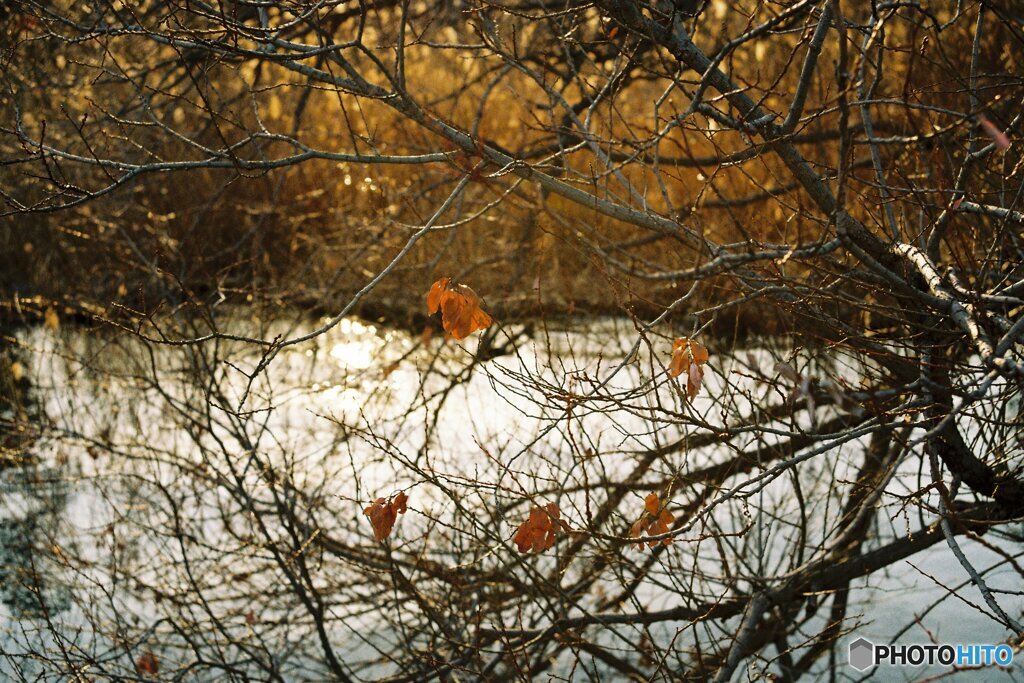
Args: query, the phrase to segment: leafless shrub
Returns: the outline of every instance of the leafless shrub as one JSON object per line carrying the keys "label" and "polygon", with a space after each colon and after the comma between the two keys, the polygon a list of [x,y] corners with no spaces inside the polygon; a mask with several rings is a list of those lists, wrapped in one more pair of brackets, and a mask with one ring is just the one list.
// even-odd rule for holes
{"label": "leafless shrub", "polygon": [[[353,3],[329,1],[18,2],[4,4],[0,147],[4,155],[3,280],[11,345],[0,378],[12,398],[1,407],[10,477],[34,477],[46,495],[7,504],[5,602],[13,617],[3,647],[9,672],[58,678],[497,680],[557,677],[684,680],[845,676],[844,637],[878,616],[869,593],[920,552],[940,550],[955,573],[919,578],[1017,646],[1021,629],[1019,522],[1024,512],[1020,433],[1022,271],[1020,14],[1012,3],[671,2]],[[473,286],[496,321],[466,343],[441,342],[422,298],[440,276]],[[692,358],[666,371],[677,338],[708,347],[707,364]],[[28,418],[26,372],[45,410]],[[35,331],[12,327],[34,317],[46,323]],[[927,624],[930,605],[904,620]]]}

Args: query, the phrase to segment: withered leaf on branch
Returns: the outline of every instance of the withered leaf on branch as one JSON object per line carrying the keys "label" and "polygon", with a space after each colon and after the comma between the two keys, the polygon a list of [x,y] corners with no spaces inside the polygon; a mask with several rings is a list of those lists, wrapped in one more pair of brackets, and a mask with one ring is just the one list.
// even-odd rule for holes
{"label": "withered leaf on branch", "polygon": [[532,506],[528,519],[519,526],[513,538],[520,552],[542,552],[552,547],[556,540],[556,533],[560,531],[567,532],[571,530],[568,524],[561,520],[558,506],[554,503],[549,503],[545,506]]}
{"label": "withered leaf on branch", "polygon": [[[670,532],[674,518],[672,514],[662,507],[659,497],[657,493],[651,493],[646,497],[644,511],[639,519],[631,527],[628,535],[632,538],[640,538],[642,534],[647,533],[650,537]],[[660,541],[667,546],[672,543],[671,537]],[[659,541],[649,541],[648,545],[653,547]],[[644,549],[642,541],[637,546],[640,550]]]}
{"label": "withered leaf on branch", "polygon": [[701,386],[704,374],[702,366],[709,360],[709,353],[701,343],[685,338],[677,338],[673,345],[673,355],[668,368],[669,375],[673,378],[685,373],[687,377],[687,397],[691,400],[695,397]]}
{"label": "withered leaf on branch", "polygon": [[379,542],[387,538],[392,532],[398,514],[406,512],[407,497],[404,492],[399,492],[393,499],[387,500],[383,498],[378,498],[369,506],[364,509],[364,513],[370,520],[374,533],[375,540]]}
{"label": "withered leaf on branch", "polygon": [[432,315],[440,309],[442,316],[442,325],[445,331],[456,339],[461,340],[478,330],[488,327],[492,322],[492,318],[482,310],[480,297],[467,285],[453,283],[450,278],[445,277],[434,282],[427,296],[428,313]]}
{"label": "withered leaf on branch", "polygon": [[148,650],[138,658],[135,665],[136,671],[140,676],[155,677],[159,674],[159,660],[151,650]]}

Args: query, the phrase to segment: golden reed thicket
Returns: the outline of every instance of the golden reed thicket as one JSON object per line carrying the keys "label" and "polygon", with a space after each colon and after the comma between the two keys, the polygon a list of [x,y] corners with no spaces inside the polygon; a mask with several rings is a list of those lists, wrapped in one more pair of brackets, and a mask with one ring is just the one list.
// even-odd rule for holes
{"label": "golden reed thicket", "polygon": [[[463,153],[442,164],[370,165],[315,159],[269,171],[226,168],[143,174],[113,191],[64,211],[39,214],[9,209],[0,238],[0,283],[5,291],[61,301],[71,309],[115,315],[110,302],[143,311],[217,299],[332,310],[378,272],[443,199],[452,181],[477,162]],[[100,54],[95,43],[21,42],[26,30],[15,22],[7,26],[7,71],[28,66],[14,77],[35,93],[34,108],[17,112],[26,130],[47,130],[48,139],[100,157],[117,155],[121,146],[144,146],[151,160],[196,158],[195,144],[236,143],[255,131],[292,134],[311,148],[409,154],[452,150],[443,141],[382,103],[307,83],[275,64],[193,57],[177,48],[155,53],[148,43],[126,39],[104,45],[123,63],[148,73],[139,79],[164,98],[155,116],[172,128],[191,131],[192,144],[144,127],[119,136],[116,122],[86,140],[87,120],[118,119],[117,108],[133,86],[98,82]],[[402,325],[421,325],[421,293],[442,274],[471,281],[499,318],[577,313],[658,312],[683,291],[676,280],[634,277],[607,268],[607,258],[620,256],[643,272],[644,258],[657,259],[664,270],[689,268],[698,256],[683,244],[643,243],[647,233],[524,183],[515,184],[509,175],[489,179],[484,167],[465,196],[467,224],[432,234],[363,302],[363,313]],[[664,85],[639,78],[591,115],[591,129],[602,132],[595,144],[612,159],[631,159],[619,170],[650,208],[663,213],[668,195],[685,221],[721,243],[752,241],[787,243],[821,234],[824,225],[808,218],[810,202],[772,155],[748,156],[728,165],[715,160],[749,148],[742,135],[695,116],[660,143],[658,158],[642,142],[686,105],[667,98],[654,118],[651,107]],[[502,60],[482,50],[436,49],[436,44],[463,45],[476,42],[468,11],[461,21],[433,23],[405,52],[405,78],[411,93],[442,118],[522,158],[552,157],[552,171],[590,191],[622,190],[608,174],[595,171],[594,155],[586,145],[554,159],[562,124],[543,89],[526,74],[501,72]],[[969,96],[956,75],[969,72],[972,32],[964,21],[943,30],[895,20],[878,39],[886,44],[884,76],[875,84],[875,133],[939,137],[942,116],[902,105],[917,101],[971,111]],[[797,47],[805,37],[797,29],[739,46],[728,58],[754,99],[783,111],[799,76]],[[807,111],[821,111],[794,134],[825,172],[840,165],[836,79],[822,78],[810,88]],[[882,145],[884,167],[892,178],[932,175],[950,186],[948,149],[924,145]],[[857,151],[860,182],[846,182],[846,192],[860,194],[853,213],[869,227],[882,225],[885,200],[873,192],[867,151]],[[986,74],[1013,73],[1019,61],[999,28],[985,35],[978,89],[984,93]],[[708,44],[751,21],[757,12],[712,2],[702,24]],[[386,46],[394,40],[395,9],[369,12],[362,42]],[[55,168],[70,198],[82,198],[101,168]],[[724,330],[778,331],[779,319],[738,309]],[[986,234],[966,231],[950,239],[968,260],[986,243]],[[705,283],[703,306],[736,294],[728,276]],[[32,191],[38,181],[14,165],[1,170],[5,186]],[[595,40],[616,38],[594,12],[579,30]],[[289,143],[264,139],[259,149],[268,159],[297,152]],[[11,157],[27,151],[9,134],[0,142]],[[837,63],[835,40],[827,42],[820,63]],[[16,119],[11,97],[0,102],[5,120]],[[570,82],[562,92],[568,101],[577,100],[579,85]],[[584,64],[598,83],[605,77],[600,65]],[[540,31],[542,27],[523,19],[519,31]],[[656,68],[661,57],[655,50],[646,56]],[[185,62],[183,71],[160,66]]]}

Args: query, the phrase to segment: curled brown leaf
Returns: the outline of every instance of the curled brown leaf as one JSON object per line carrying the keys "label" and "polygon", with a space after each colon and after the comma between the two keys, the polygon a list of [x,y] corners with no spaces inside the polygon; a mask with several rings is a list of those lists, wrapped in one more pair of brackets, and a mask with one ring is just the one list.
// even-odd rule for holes
{"label": "curled brown leaf", "polygon": [[442,326],[446,332],[456,339],[460,340],[464,339],[474,332],[488,327],[492,322],[492,318],[482,310],[480,297],[467,285],[452,283],[451,278],[441,278],[432,284],[427,296],[428,313],[434,314],[440,310],[442,317]]}
{"label": "curled brown leaf", "polygon": [[695,397],[701,387],[704,375],[703,366],[709,359],[709,354],[707,350],[702,344],[684,337],[676,339],[673,345],[673,355],[668,367],[668,372],[671,377],[677,377],[685,373],[687,377],[687,397],[691,400]]}
{"label": "curled brown leaf", "polygon": [[383,498],[378,498],[369,506],[364,509],[364,513],[369,519],[374,532],[374,537],[377,542],[384,540],[391,534],[398,515],[407,512],[407,495],[403,492],[399,492],[393,499],[387,500]]}
{"label": "curled brown leaf", "polygon": [[545,506],[532,506],[528,519],[519,526],[513,538],[520,552],[542,552],[552,547],[556,540],[556,534],[560,531],[569,531],[570,527],[560,518],[560,512],[558,506],[554,503],[549,503]]}
{"label": "curled brown leaf", "polygon": [[[644,511],[639,518],[630,528],[629,537],[638,539],[645,533],[650,536],[657,536],[671,531],[671,525],[674,520],[674,516],[663,507],[657,493],[651,493],[645,499]],[[664,546],[672,543],[672,538],[661,539]],[[653,547],[659,541],[649,541],[647,545]],[[643,541],[636,545],[638,549],[643,550]]]}

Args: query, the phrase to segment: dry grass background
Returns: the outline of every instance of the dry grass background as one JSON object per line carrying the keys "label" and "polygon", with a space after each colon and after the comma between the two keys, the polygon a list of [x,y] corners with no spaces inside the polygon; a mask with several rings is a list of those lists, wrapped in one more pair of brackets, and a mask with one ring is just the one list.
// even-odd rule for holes
{"label": "dry grass background", "polygon": [[[271,307],[306,306],[313,314],[335,310],[392,259],[413,230],[435,210],[471,160],[415,166],[376,166],[318,160],[268,172],[219,169],[143,175],[124,188],[60,213],[9,213],[0,232],[0,280],[9,313],[12,293],[35,298],[40,310],[57,300],[70,311],[116,317],[128,310],[148,312],[231,301]],[[598,243],[637,268],[686,269],[706,257],[667,239],[616,252],[615,243],[643,240],[645,233],[526,184],[463,226],[431,234],[365,302],[362,313],[400,325],[421,326],[424,294],[434,278],[450,274],[474,286],[500,320],[539,315],[657,313],[688,288],[688,282],[643,279],[613,268],[593,246]],[[140,41],[127,39],[106,45],[107,57],[151,92],[153,113],[172,129],[213,147],[263,126],[322,150],[411,154],[446,150],[438,138],[395,113],[385,103],[312,87],[274,64],[199,61],[187,71],[142,68],[173,53],[156,55]],[[6,131],[0,141],[7,159],[32,154],[9,133],[17,99],[26,130],[38,133],[46,120],[47,140],[87,154],[154,159],[195,159],[196,151],[154,129],[117,122],[142,115],[120,111],[133,86],[95,78],[102,56],[94,43],[18,42],[9,36],[5,75],[23,88],[0,103]],[[895,19],[881,38],[891,50],[876,96],[895,103],[873,107],[878,132],[922,137],[916,142],[882,147],[890,180],[933,176],[935,186],[952,186],[951,170],[970,130],[940,113],[908,109],[900,100],[971,111],[964,83],[970,64],[971,22],[962,20],[942,31]],[[656,173],[684,222],[720,242],[759,241],[792,243],[817,238],[826,228],[776,159],[764,154],[740,164],[653,165],[643,157],[621,169],[654,211],[666,212]],[[519,155],[551,143],[560,121],[544,91],[522,74],[508,73],[492,86],[502,61],[481,50],[437,50],[422,42],[407,49],[407,78],[411,92],[433,113]],[[740,46],[724,65],[773,111],[786,111],[800,62],[801,29]],[[640,79],[593,113],[604,152],[627,154],[687,104],[677,93],[654,120],[651,103],[663,93],[664,81]],[[838,166],[836,90],[836,41],[829,40],[806,109],[823,111],[801,130],[805,152],[824,169]],[[1020,73],[1019,56],[997,29],[986,36],[979,85],[988,115],[1003,126],[1011,116],[1003,75]],[[658,146],[661,156],[697,159],[746,149],[750,142],[693,116]],[[716,3],[707,11],[696,39],[713,46],[757,16],[757,3]],[[856,176],[847,186],[858,217],[879,230],[882,213],[864,146],[855,146]],[[547,170],[598,193],[622,190],[608,179],[591,180],[597,164],[589,150],[565,155],[568,168]],[[760,307],[749,311],[739,307],[718,323],[724,331],[778,332],[780,320]],[[34,176],[23,164],[0,169],[8,194],[41,199],[54,183]],[[474,182],[460,207],[462,217],[479,211],[513,183],[504,177]],[[987,240],[983,224],[965,226],[949,243],[967,258],[979,257]],[[467,22],[430,24],[421,41],[473,42],[474,35]],[[55,164],[55,175],[71,186],[101,186],[104,175],[93,167]],[[728,277],[704,282],[698,306],[706,307],[736,296]],[[394,17],[386,11],[373,15],[364,43],[387,46]],[[915,207],[924,197],[893,197],[903,229],[912,236],[918,221]],[[294,151],[278,141],[242,149],[248,155],[282,156]],[[579,34],[598,40],[605,29],[592,9]],[[608,66],[590,64],[581,79],[601,85]],[[768,197],[724,207],[725,200],[757,196],[767,188],[781,190]],[[664,67],[664,54],[649,54],[650,67]],[[525,32],[542,28],[509,17]],[[575,85],[563,92],[571,102],[581,95]]]}

